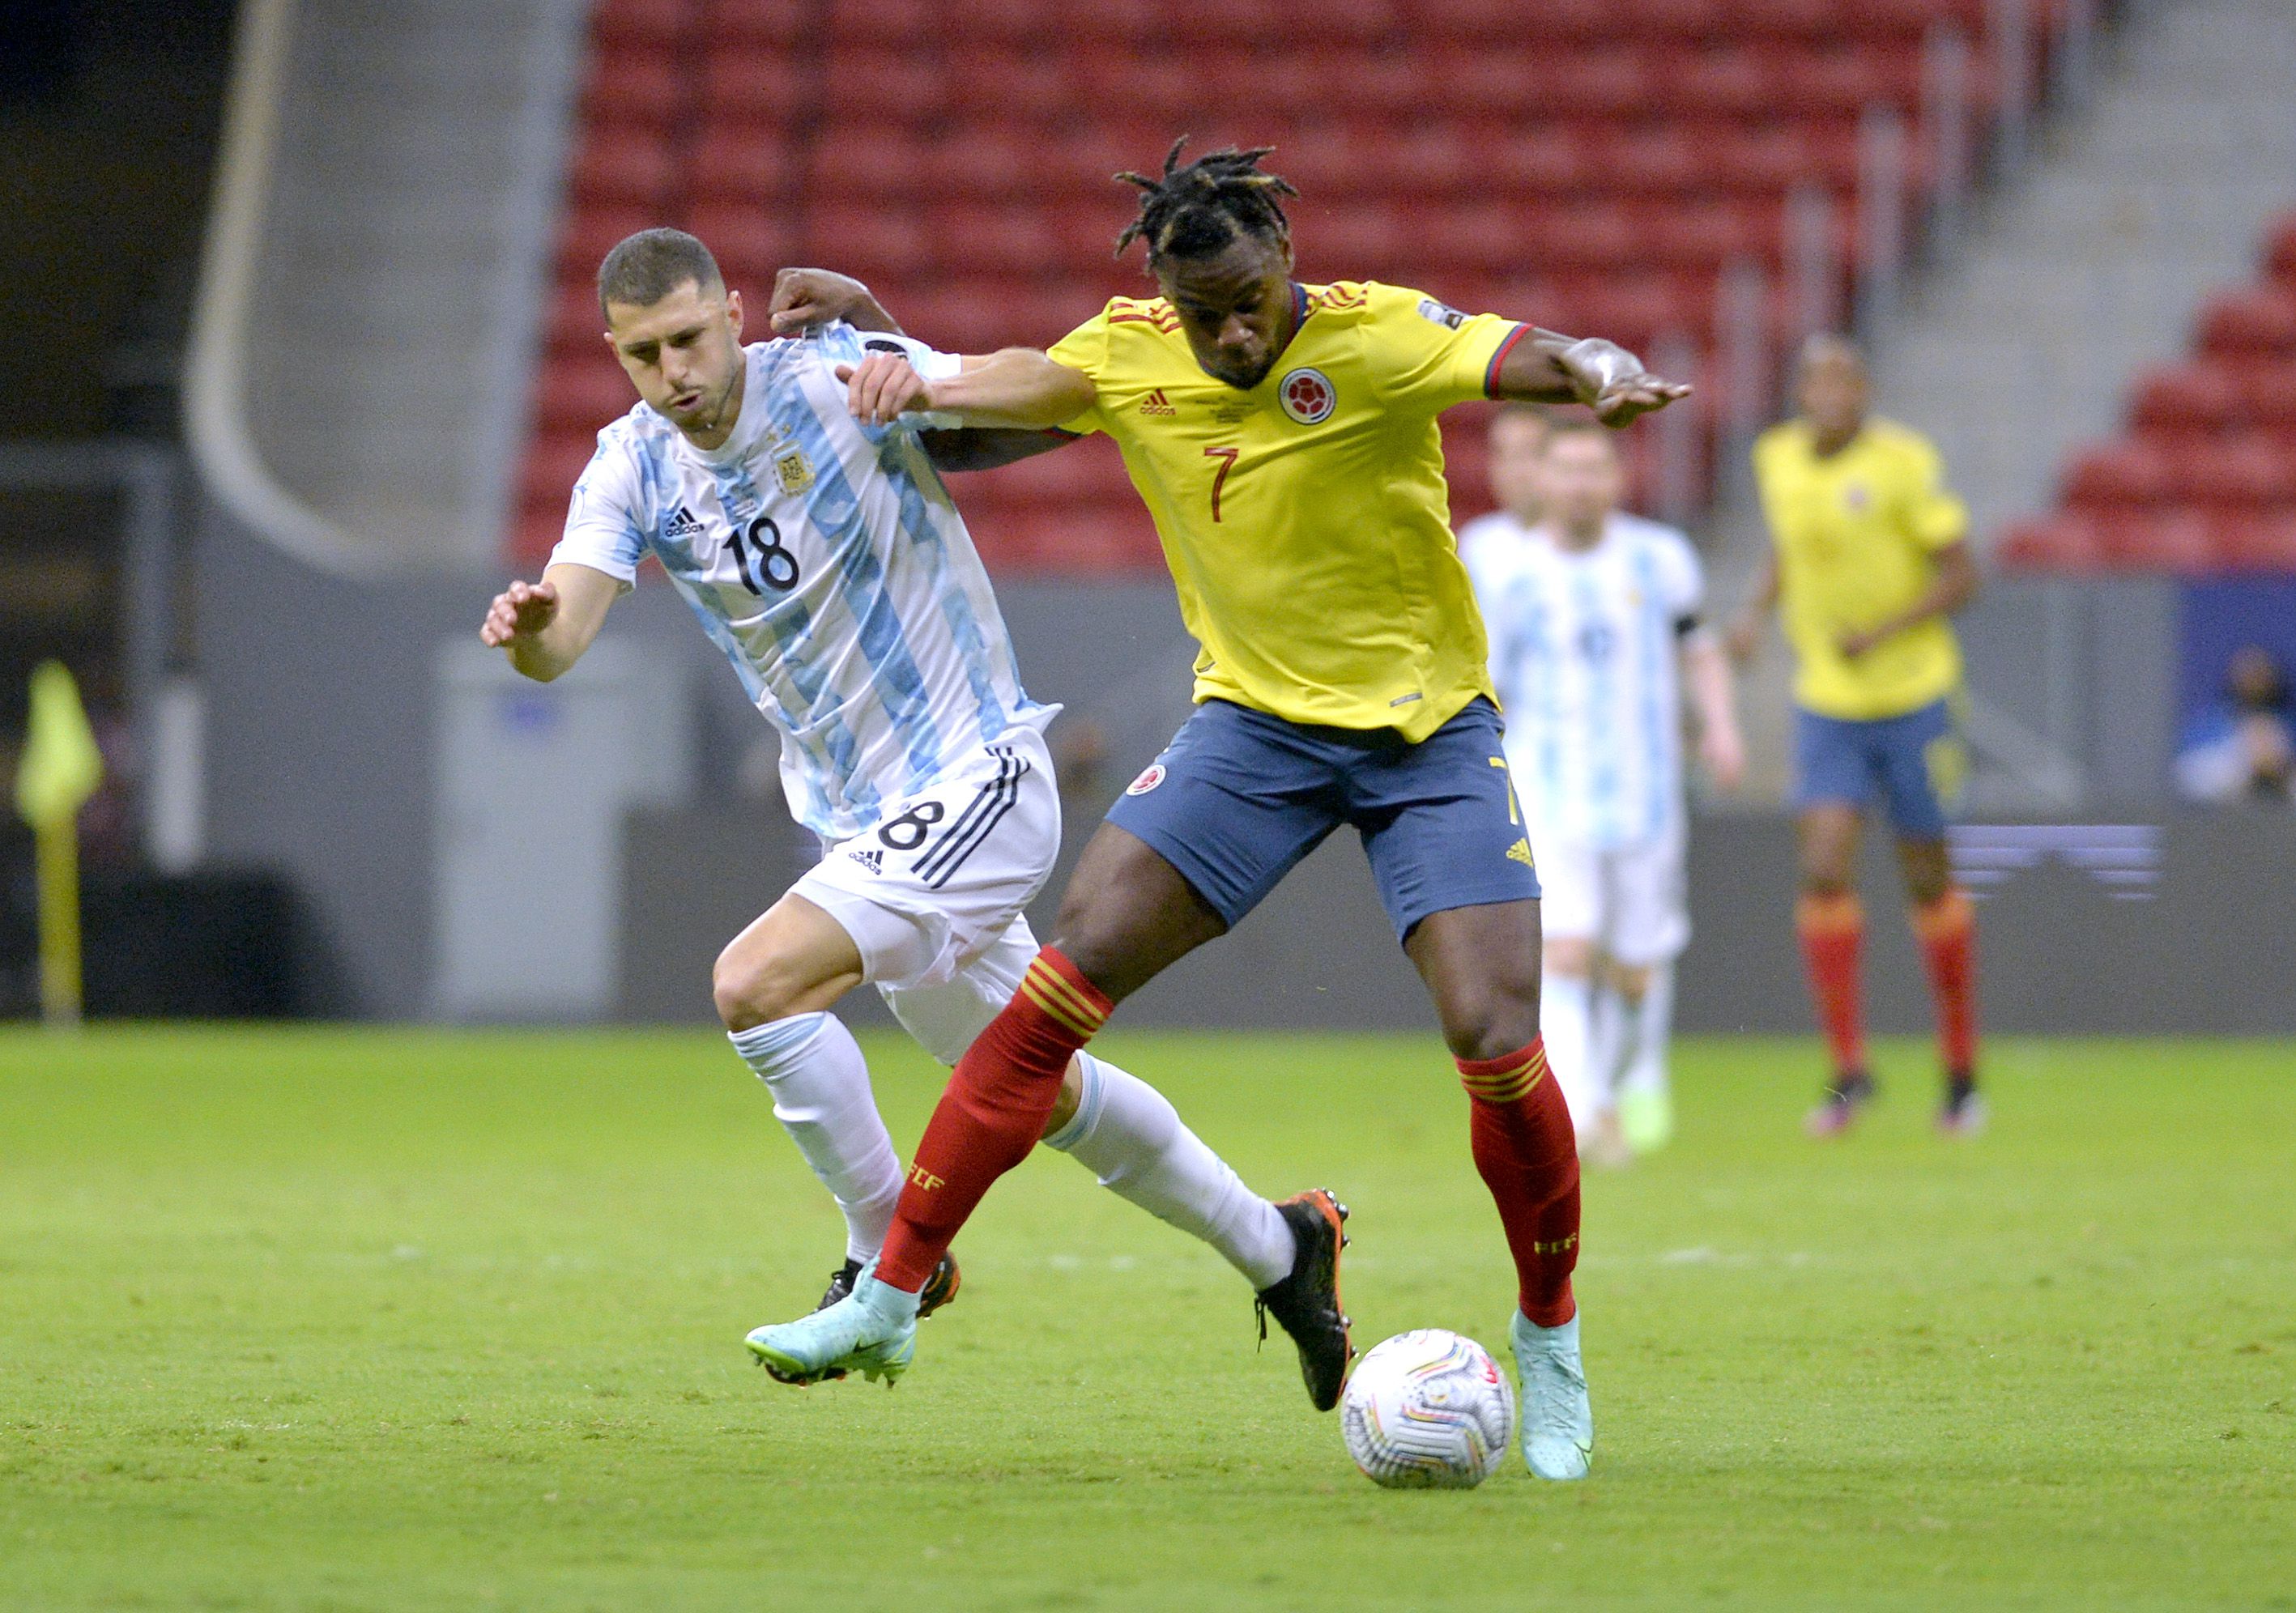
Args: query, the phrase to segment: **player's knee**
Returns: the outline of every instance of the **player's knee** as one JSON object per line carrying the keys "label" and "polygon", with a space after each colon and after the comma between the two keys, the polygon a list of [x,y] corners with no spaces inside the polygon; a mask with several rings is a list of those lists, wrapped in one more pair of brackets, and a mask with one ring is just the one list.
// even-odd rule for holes
{"label": "player's knee", "polygon": [[1539,1035],[1538,995],[1535,986],[1521,990],[1494,989],[1448,1005],[1442,1015],[1445,1042],[1455,1058],[1475,1062],[1506,1057],[1528,1046]]}
{"label": "player's knee", "polygon": [[719,1017],[730,1032],[741,1032],[800,1012],[805,983],[785,960],[774,954],[739,953],[730,946],[715,962],[712,978],[713,999]]}
{"label": "player's knee", "polygon": [[1611,989],[1630,1003],[1638,1003],[1647,992],[1654,971],[1648,966],[1630,966],[1612,960],[1609,962],[1606,970],[1606,982]]}

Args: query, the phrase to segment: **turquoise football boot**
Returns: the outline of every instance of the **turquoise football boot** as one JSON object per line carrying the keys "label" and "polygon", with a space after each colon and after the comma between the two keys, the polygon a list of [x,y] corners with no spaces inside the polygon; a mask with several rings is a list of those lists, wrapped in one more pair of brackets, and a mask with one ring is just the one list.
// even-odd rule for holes
{"label": "turquoise football boot", "polygon": [[849,1295],[795,1322],[761,1326],[747,1335],[747,1348],[782,1381],[802,1385],[855,1371],[872,1380],[882,1379],[890,1385],[906,1372],[914,1356],[919,1297],[890,1288],[875,1278],[873,1260],[860,1275]]}
{"label": "turquoise football boot", "polygon": [[1594,1439],[1590,1402],[1580,1359],[1578,1318],[1551,1330],[1535,1324],[1517,1310],[1509,1332],[1518,1371],[1521,1449],[1528,1470],[1536,1477],[1554,1480],[1576,1480],[1588,1472]]}

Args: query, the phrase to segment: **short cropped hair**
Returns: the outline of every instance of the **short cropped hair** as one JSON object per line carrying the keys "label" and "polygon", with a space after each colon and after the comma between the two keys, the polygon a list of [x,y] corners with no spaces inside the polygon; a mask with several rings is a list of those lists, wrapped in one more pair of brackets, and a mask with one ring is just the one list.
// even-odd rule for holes
{"label": "short cropped hair", "polygon": [[597,289],[603,312],[612,302],[650,307],[691,280],[704,295],[724,292],[725,283],[716,259],[705,244],[691,233],[671,228],[655,226],[627,236],[609,250],[598,271]]}
{"label": "short cropped hair", "polygon": [[1587,437],[1594,438],[1615,454],[1614,431],[1589,415],[1578,414],[1549,421],[1547,436],[1545,446],[1548,452],[1562,441],[1571,438]]}

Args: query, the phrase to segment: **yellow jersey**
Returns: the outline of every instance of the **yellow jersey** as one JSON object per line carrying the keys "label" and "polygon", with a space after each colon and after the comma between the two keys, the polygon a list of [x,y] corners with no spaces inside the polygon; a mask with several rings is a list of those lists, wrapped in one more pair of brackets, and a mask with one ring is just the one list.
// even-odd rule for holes
{"label": "yellow jersey", "polygon": [[1924,437],[1895,422],[1870,418],[1856,438],[1831,457],[1815,454],[1809,427],[1797,419],[1769,429],[1758,439],[1752,455],[1761,504],[1779,562],[1781,621],[1798,663],[1794,693],[1799,703],[1819,715],[1856,721],[1901,716],[1948,695],[1960,682],[1960,656],[1954,633],[1944,617],[1932,617],[1877,644],[1855,660],[1842,656],[1838,643],[1845,634],[1875,626],[1912,605],[1932,585],[1936,553],[1964,540],[1968,525],[1966,508],[1943,484],[1940,455]]}
{"label": "yellow jersey", "polygon": [[1258,387],[1241,391],[1203,373],[1168,300],[1118,299],[1050,349],[1050,356],[1092,377],[1098,398],[1067,430],[1110,434],[1157,526],[1187,627],[1198,643],[1195,700],[1220,698],[1298,722],[1364,730],[1394,728],[1413,743],[1425,739],[1479,695],[1492,697],[1484,628],[1451,533],[1437,414],[1450,405],[1487,396],[1501,356],[1527,327],[1491,315],[1465,315],[1415,291],[1367,282],[1293,287],[1297,322],[1291,340]]}

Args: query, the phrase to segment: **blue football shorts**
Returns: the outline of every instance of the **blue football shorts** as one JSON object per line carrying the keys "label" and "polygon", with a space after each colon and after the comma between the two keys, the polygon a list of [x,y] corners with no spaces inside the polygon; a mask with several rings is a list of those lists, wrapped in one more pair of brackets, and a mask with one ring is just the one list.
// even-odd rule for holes
{"label": "blue football shorts", "polygon": [[1206,700],[1108,813],[1108,821],[1141,839],[1173,865],[1233,929],[1297,864],[1342,823],[1357,829],[1398,940],[1429,915],[1453,908],[1538,898],[1539,888],[1520,808],[1504,760],[1499,713],[1480,698],[1423,741],[1412,744],[1393,730],[1366,731],[1301,724],[1220,700]]}
{"label": "blue football shorts", "polygon": [[1794,727],[1795,774],[1792,799],[1797,810],[1824,804],[1845,804],[1863,809],[1879,797],[1898,835],[1907,839],[1942,839],[1967,766],[1948,701],[1942,699],[1899,716],[1870,720],[1849,720],[1825,716],[1797,706]]}

